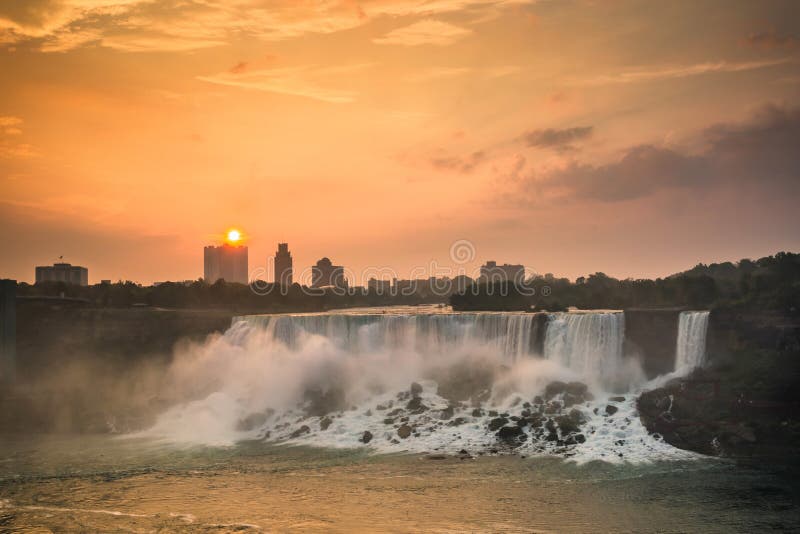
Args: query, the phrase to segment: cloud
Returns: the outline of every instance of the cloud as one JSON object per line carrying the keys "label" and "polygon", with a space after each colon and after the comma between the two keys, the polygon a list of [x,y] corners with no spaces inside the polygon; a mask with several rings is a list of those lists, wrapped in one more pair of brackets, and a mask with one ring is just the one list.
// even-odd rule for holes
{"label": "cloud", "polygon": [[231,69],[214,75],[197,77],[198,79],[210,83],[232,87],[310,98],[326,102],[340,104],[356,101],[357,93],[345,90],[332,89],[325,86],[328,76],[337,74],[356,71],[369,67],[369,64],[358,64],[327,67],[310,66],[258,69],[240,68],[241,63]]}
{"label": "cloud", "polygon": [[405,27],[399,28],[391,31],[382,37],[372,40],[377,44],[409,46],[427,45],[425,44],[444,46],[452,44],[458,40],[472,33],[472,31],[444,22],[432,19],[425,19]]}
{"label": "cloud", "polygon": [[714,125],[701,132],[699,138],[700,149],[693,153],[686,150],[645,144],[627,148],[619,158],[609,163],[597,164],[570,162],[563,167],[539,173],[535,172],[523,173],[508,181],[516,187],[517,198],[524,202],[534,202],[543,198],[586,199],[603,202],[616,202],[646,197],[663,190],[695,190],[729,186],[754,186],[783,195],[796,195],[800,186],[800,153],[796,146],[800,133],[800,108],[772,107],[765,108],[746,122]]}
{"label": "cloud", "polygon": [[780,35],[772,30],[768,31],[752,33],[743,41],[747,45],[756,48],[764,48],[768,49],[779,48],[792,48],[800,44],[800,37],[789,35]]}
{"label": "cloud", "polygon": [[721,73],[740,72],[771,67],[794,62],[793,58],[780,58],[781,59],[745,62],[729,62],[723,61],[702,63],[689,65],[644,67],[632,70],[586,78],[573,80],[573,85],[592,86],[639,83],[669,79],[675,79],[714,73]]}
{"label": "cloud", "polygon": [[521,141],[529,147],[544,148],[549,148],[559,150],[570,150],[574,148],[573,143],[587,139],[593,134],[593,126],[586,126],[561,129],[551,129],[553,128],[535,130],[527,132],[521,137]]}
{"label": "cloud", "polygon": [[436,169],[440,170],[453,171],[463,173],[468,173],[474,170],[476,166],[483,162],[486,158],[487,154],[483,151],[476,151],[465,157],[443,156],[435,156],[430,159],[431,165]]}
{"label": "cloud", "polygon": [[33,146],[27,143],[20,143],[15,138],[23,134],[21,127],[24,121],[20,118],[15,116],[0,116],[0,159],[26,159],[36,156],[37,152]]}
{"label": "cloud", "polygon": [[0,127],[13,127],[21,125],[23,121],[21,118],[13,116],[0,116]]}
{"label": "cloud", "polygon": [[[367,3],[350,0],[324,0],[312,3],[293,0],[275,0],[268,3],[260,0],[162,0],[26,0],[0,2],[0,42],[10,45],[25,41],[34,41],[41,51],[61,52],[90,44],[97,44],[126,52],[185,51],[225,45],[242,38],[253,38],[268,41],[284,40],[314,34],[328,34],[360,27],[379,17],[429,17],[460,12],[472,15],[487,12],[495,13],[514,5],[532,3],[533,0],[499,0],[484,2],[472,0],[431,0],[427,1],[377,0]],[[383,38],[405,45],[415,39],[445,45],[471,31],[434,20],[427,19]]]}

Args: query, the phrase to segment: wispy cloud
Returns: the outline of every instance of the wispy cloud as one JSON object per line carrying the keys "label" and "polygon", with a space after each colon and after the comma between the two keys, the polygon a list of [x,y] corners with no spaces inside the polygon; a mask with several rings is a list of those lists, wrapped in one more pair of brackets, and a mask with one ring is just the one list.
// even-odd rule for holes
{"label": "wispy cloud", "polygon": [[689,77],[713,73],[738,72],[748,71],[781,65],[793,62],[793,58],[782,58],[780,59],[745,62],[729,62],[725,61],[701,63],[690,65],[645,67],[611,74],[573,80],[572,85],[597,86],[617,84],[628,84]]}
{"label": "wispy cloud", "polygon": [[382,37],[372,40],[377,44],[406,46],[431,45],[445,46],[451,44],[473,32],[471,30],[433,19],[426,19],[405,27],[399,28],[391,31]]}
{"label": "wispy cloud", "polygon": [[233,69],[213,75],[197,77],[199,80],[225,86],[310,98],[326,102],[340,104],[356,101],[357,93],[353,91],[334,89],[324,86],[325,78],[332,75],[366,69],[370,64],[357,64],[327,67],[311,66],[292,67],[261,69],[250,69],[237,64]]}
{"label": "wispy cloud", "polygon": [[38,155],[35,149],[32,145],[23,142],[19,142],[17,138],[23,134],[22,128],[23,120],[19,117],[5,115],[7,116],[0,116],[0,158],[8,159],[21,158],[29,158]]}

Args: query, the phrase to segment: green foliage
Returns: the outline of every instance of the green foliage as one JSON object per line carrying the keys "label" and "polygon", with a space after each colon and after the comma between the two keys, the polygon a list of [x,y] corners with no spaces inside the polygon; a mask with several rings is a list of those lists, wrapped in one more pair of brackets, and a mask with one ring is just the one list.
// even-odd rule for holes
{"label": "green foliage", "polygon": [[[573,306],[583,309],[603,309],[683,307],[708,309],[716,307],[740,307],[775,311],[787,316],[797,316],[800,312],[800,254],[781,252],[755,261],[744,259],[737,263],[700,264],[687,271],[656,280],[642,279],[618,280],[600,272],[577,278],[574,283],[564,278],[556,278],[551,275],[535,277],[525,284],[536,293],[526,298],[528,306],[553,311],[558,307]],[[457,308],[463,308],[465,304],[471,309],[503,309],[502,298],[480,292],[466,301],[463,295],[453,295],[450,303]],[[517,301],[512,306],[521,306]]]}

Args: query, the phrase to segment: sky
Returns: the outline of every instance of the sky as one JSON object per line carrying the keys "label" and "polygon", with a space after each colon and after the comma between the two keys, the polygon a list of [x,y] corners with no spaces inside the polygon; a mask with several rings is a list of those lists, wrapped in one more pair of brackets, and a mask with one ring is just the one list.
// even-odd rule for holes
{"label": "sky", "polygon": [[35,267],[63,260],[88,267],[90,284],[105,279],[143,282],[195,279],[203,275],[203,245],[221,243],[227,228],[240,228],[248,245],[251,269],[267,268],[279,242],[289,242],[298,274],[324,255],[349,268],[357,282],[367,273],[404,278],[432,274],[472,274],[484,260],[523,264],[532,272],[574,277],[600,271],[619,278],[664,276],[696,265],[800,250],[800,2],[711,0],[657,2],[624,0],[0,0],[0,276],[32,282]]}

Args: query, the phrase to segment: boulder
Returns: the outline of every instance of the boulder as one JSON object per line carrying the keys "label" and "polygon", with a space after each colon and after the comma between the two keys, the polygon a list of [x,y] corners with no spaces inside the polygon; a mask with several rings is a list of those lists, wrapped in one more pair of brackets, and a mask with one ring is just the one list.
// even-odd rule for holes
{"label": "boulder", "polygon": [[410,392],[413,397],[418,397],[422,394],[423,390],[422,386],[418,383],[417,382],[413,382],[410,387]]}
{"label": "boulder", "polygon": [[508,419],[502,417],[498,417],[493,419],[489,422],[488,427],[491,432],[494,432],[504,426],[508,423]]}
{"label": "boulder", "polygon": [[448,420],[452,418],[454,414],[454,406],[450,405],[441,411],[440,418],[443,420]]}
{"label": "boulder", "polygon": [[424,405],[419,397],[414,397],[410,400],[409,400],[405,408],[411,412],[411,413],[416,414],[422,413],[428,409],[428,407]]}
{"label": "boulder", "polygon": [[364,431],[364,432],[362,436],[359,441],[360,441],[365,444],[370,442],[371,441],[373,437],[372,433],[368,431]]}
{"label": "boulder", "polygon": [[290,436],[291,440],[299,437],[310,432],[310,428],[306,425],[302,425],[302,426],[293,432]]}
{"label": "boulder", "polygon": [[331,418],[326,416],[320,420],[320,429],[324,431],[325,430],[332,424],[332,422]]}
{"label": "boulder", "polygon": [[606,405],[605,410],[606,415],[613,416],[616,412],[617,414],[618,409],[616,406],[612,405]]}
{"label": "boulder", "polygon": [[544,395],[545,399],[549,400],[556,396],[561,394],[565,392],[567,388],[567,384],[563,382],[559,381],[555,381],[548,384],[545,389]]}
{"label": "boulder", "polygon": [[412,428],[408,425],[404,424],[397,429],[397,433],[400,438],[404,439],[408,438],[411,434],[412,432]]}
{"label": "boulder", "polygon": [[523,430],[518,426],[505,426],[500,428],[496,435],[500,439],[508,443],[512,444],[516,444],[527,439],[527,436]]}

